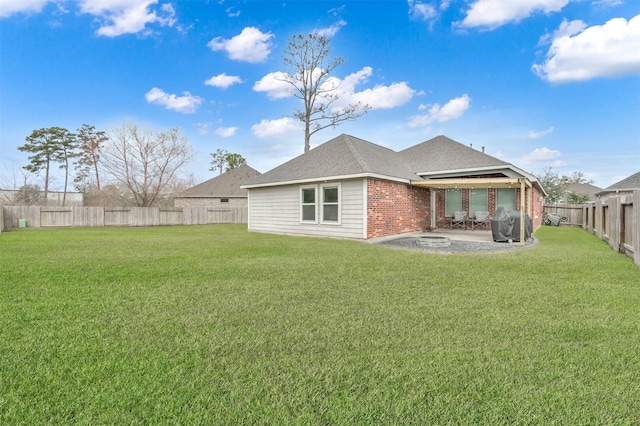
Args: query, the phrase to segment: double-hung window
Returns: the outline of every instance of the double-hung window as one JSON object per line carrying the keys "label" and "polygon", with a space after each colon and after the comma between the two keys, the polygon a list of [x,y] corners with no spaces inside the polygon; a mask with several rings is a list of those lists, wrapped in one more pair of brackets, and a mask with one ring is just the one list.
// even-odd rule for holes
{"label": "double-hung window", "polygon": [[322,222],[329,223],[340,223],[340,205],[339,201],[340,197],[340,188],[339,184],[333,184],[329,185],[321,185],[322,199]]}
{"label": "double-hung window", "polygon": [[301,222],[308,222],[317,223],[316,216],[316,210],[317,212],[316,203],[316,186],[312,186],[308,187],[301,187]]}
{"label": "double-hung window", "polygon": [[340,183],[303,186],[300,189],[301,204],[300,205],[300,214],[301,222],[306,223],[341,224],[341,206],[340,200],[341,192]]}

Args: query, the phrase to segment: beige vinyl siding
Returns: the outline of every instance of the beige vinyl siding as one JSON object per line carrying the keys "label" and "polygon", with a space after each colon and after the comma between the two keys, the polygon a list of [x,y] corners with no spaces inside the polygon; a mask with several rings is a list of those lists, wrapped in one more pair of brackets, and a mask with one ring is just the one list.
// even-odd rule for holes
{"label": "beige vinyl siding", "polygon": [[321,185],[340,184],[340,224],[314,223],[301,223],[300,219],[301,187],[309,187],[309,183],[302,185],[289,185],[273,187],[253,188],[249,190],[249,230],[253,231],[300,235],[320,236],[362,239],[364,234],[363,204],[364,202],[363,179],[354,179],[336,182],[317,182],[320,191]]}

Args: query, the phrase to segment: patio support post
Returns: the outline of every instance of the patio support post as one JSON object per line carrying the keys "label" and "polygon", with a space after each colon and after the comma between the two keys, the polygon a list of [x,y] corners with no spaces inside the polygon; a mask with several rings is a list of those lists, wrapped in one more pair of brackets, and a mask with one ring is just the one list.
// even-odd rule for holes
{"label": "patio support post", "polygon": [[519,179],[520,183],[520,190],[521,188],[520,195],[520,244],[524,244],[525,232],[525,220],[526,198],[526,188],[524,179]]}

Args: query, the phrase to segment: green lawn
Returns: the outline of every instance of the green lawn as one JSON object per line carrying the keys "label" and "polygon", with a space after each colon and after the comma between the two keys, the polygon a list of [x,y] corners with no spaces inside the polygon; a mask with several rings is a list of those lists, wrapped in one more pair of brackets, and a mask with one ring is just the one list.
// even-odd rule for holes
{"label": "green lawn", "polygon": [[534,248],[494,254],[443,255],[401,250],[357,242],[248,233],[243,225],[216,225],[183,227],[22,230],[0,234],[0,424],[384,424],[581,424],[640,424],[640,268],[585,231],[568,228],[544,227],[535,232],[539,242]]}

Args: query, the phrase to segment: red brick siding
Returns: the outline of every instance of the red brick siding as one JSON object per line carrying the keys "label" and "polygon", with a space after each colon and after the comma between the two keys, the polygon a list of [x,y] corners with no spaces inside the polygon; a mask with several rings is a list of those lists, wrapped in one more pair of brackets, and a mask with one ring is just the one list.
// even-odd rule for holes
{"label": "red brick siding", "polygon": [[[445,215],[446,203],[446,190],[440,189],[436,191],[436,227],[450,227],[450,217]],[[537,189],[533,188],[532,195],[532,223],[534,231],[542,224],[542,216],[543,202],[542,195]],[[488,189],[488,208],[491,216],[495,215],[496,205],[496,189]],[[467,189],[461,189],[462,193],[462,210],[466,211],[470,216],[469,207],[469,197],[470,191]],[[516,187],[516,209],[519,210],[520,196],[520,189]],[[526,200],[527,209],[528,208],[529,198],[527,195]]]}
{"label": "red brick siding", "polygon": [[428,229],[430,221],[429,215],[430,201],[430,191],[425,188],[415,187],[405,184],[378,179],[369,178],[367,184],[368,199],[367,204],[367,238],[373,238],[424,230]]}

